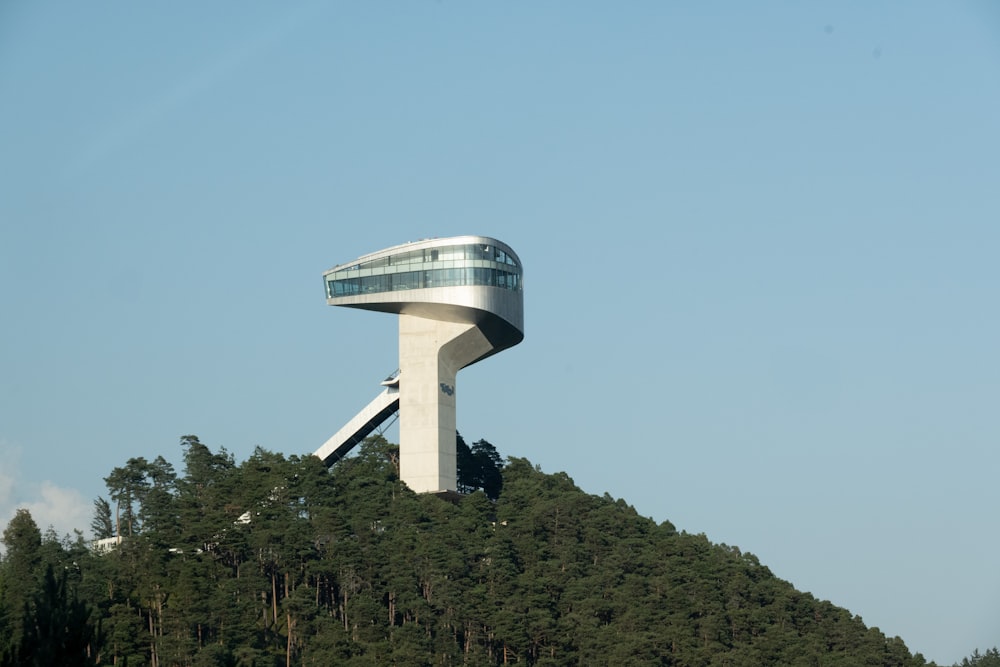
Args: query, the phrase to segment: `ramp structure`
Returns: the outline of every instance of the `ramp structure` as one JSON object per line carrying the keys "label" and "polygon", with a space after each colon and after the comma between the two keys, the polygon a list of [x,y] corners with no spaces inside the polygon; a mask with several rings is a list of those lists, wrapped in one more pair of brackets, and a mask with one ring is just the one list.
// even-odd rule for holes
{"label": "ramp structure", "polygon": [[398,374],[381,383],[387,387],[351,420],[319,448],[315,453],[328,467],[342,458],[369,435],[375,431],[393,415],[397,413],[399,408],[399,381]]}
{"label": "ramp structure", "polygon": [[456,491],[456,372],[523,340],[523,272],[520,260],[510,247],[491,237],[464,236],[418,241],[388,248],[337,266],[324,273],[328,304],[397,314],[399,323],[399,375],[391,385],[315,453],[329,465],[339,459],[398,409],[400,422],[400,474],[403,481],[418,494]]}

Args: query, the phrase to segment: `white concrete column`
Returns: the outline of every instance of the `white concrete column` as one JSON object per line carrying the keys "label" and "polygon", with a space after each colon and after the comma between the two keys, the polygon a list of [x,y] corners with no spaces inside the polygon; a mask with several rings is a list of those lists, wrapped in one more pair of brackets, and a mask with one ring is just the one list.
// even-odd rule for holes
{"label": "white concrete column", "polygon": [[491,350],[492,346],[475,324],[447,322],[399,314],[400,416],[400,474],[403,481],[416,493],[456,491],[456,376],[458,371]]}

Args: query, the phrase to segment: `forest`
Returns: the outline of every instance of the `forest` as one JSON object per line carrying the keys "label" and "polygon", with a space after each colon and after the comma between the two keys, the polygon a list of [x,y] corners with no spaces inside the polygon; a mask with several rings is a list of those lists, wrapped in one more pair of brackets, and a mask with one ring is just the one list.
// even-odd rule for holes
{"label": "forest", "polygon": [[[398,478],[398,448],[381,437],[368,438],[354,455],[327,469],[315,456],[285,456],[259,448],[242,464],[224,449],[214,451],[194,436],[183,436],[181,473],[165,458],[132,458],[106,476],[108,497],[95,499],[92,532],[99,542],[41,532],[27,510],[19,510],[3,532],[5,553],[0,561],[0,665],[288,666],[293,665],[665,665],[681,667],[838,666],[914,667],[929,664],[897,637],[887,637],[844,609],[795,589],[746,552],[641,516],[624,501],[583,493],[565,473],[545,474],[525,459],[503,459],[485,439],[469,445],[458,435],[460,495],[452,498],[413,494]],[[962,667],[1000,667],[1000,657],[995,649],[964,658]]]}

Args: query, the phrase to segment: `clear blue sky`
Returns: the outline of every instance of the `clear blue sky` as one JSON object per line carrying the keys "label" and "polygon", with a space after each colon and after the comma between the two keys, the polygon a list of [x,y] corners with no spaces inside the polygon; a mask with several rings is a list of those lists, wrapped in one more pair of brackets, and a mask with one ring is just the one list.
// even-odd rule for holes
{"label": "clear blue sky", "polygon": [[634,3],[554,2],[155,3],[3,2],[0,21],[0,522],[27,505],[42,526],[86,528],[104,475],[133,456],[180,458],[179,436],[190,433],[243,459],[258,445],[290,454],[312,452],[378,391],[377,382],[396,366],[396,325],[391,316],[326,307],[320,273],[363,253],[418,238],[471,233],[497,236],[517,250],[526,267],[526,340],[459,375],[459,427],[466,439],[488,438],[503,454],[528,458],[550,472],[566,470],[586,492],[624,497],[643,514],[755,553],[782,579],[844,607],[942,664],[1000,643],[1000,483],[1000,277],[1000,4],[984,2]]}

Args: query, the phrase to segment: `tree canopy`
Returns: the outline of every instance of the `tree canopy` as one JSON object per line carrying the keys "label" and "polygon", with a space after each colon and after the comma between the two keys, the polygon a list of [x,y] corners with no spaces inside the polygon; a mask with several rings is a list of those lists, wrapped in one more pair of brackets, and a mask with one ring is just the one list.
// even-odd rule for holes
{"label": "tree canopy", "polygon": [[[106,478],[110,501],[95,502],[95,530],[124,537],[111,552],[100,552],[77,540],[42,539],[28,512],[19,512],[3,534],[7,552],[0,565],[0,652],[11,665],[57,634],[81,664],[178,665],[663,665],[696,667],[777,665],[917,667],[925,660],[842,608],[796,590],[748,553],[640,516],[625,501],[583,493],[565,473],[545,474],[525,459],[503,461],[492,444],[480,439],[470,447],[459,437],[460,481],[466,494],[456,501],[412,493],[398,478],[398,448],[377,436],[328,471],[315,456],[286,456],[259,448],[239,465],[223,448],[215,452],[192,435],[182,439],[183,474],[178,475],[164,457],[130,459]],[[976,656],[964,664],[990,667],[987,656]]]}

